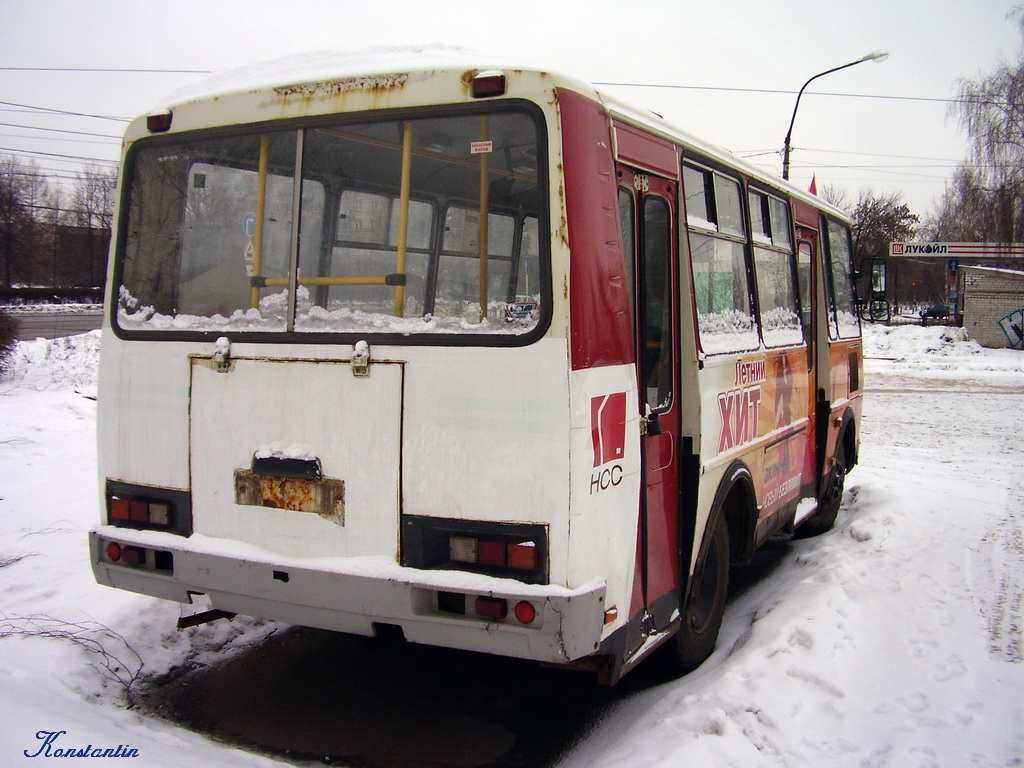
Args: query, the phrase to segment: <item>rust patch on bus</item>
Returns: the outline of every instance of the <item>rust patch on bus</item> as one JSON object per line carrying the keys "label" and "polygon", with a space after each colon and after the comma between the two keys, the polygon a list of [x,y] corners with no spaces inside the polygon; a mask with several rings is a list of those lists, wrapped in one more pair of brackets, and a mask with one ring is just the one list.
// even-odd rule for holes
{"label": "rust patch on bus", "polygon": [[388,75],[372,75],[332,80],[328,80],[274,87],[274,93],[285,98],[297,97],[299,98],[332,97],[351,91],[378,91],[385,92],[404,87],[410,77],[406,72]]}
{"label": "rust patch on bus", "polygon": [[237,469],[234,474],[236,501],[238,505],[258,506],[313,513],[344,527],[344,481],[330,478],[315,480],[254,474],[251,470]]}

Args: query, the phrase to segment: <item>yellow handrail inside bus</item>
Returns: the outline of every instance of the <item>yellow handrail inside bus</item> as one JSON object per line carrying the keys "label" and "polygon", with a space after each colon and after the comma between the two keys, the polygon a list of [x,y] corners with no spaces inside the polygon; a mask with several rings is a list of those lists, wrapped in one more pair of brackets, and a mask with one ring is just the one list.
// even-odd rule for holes
{"label": "yellow handrail inside bus", "polygon": [[[264,232],[265,206],[266,190],[269,150],[269,134],[262,134],[260,138],[256,204],[256,226],[253,245],[254,252],[253,269],[253,276],[257,277],[261,276]],[[254,285],[251,289],[251,306],[256,309],[259,304],[259,288]]]}
{"label": "yellow handrail inside bus", "polygon": [[[321,277],[298,277],[298,285],[315,286],[367,285],[383,285],[388,284],[388,276],[325,276]],[[259,281],[261,286],[272,287],[289,286],[289,277],[267,277]]]}
{"label": "yellow handrail inside bus", "polygon": [[[483,151],[480,155],[480,210],[479,233],[479,283],[480,321],[483,322],[487,317],[488,278],[489,198],[489,151]],[[483,115],[481,119],[481,142],[486,142],[489,138],[489,119],[487,115]]]}
{"label": "yellow handrail inside bus", "polygon": [[[400,203],[397,250],[396,271],[404,279],[406,272],[406,256],[411,188],[411,174],[413,139],[413,130],[411,121],[404,122],[400,190]],[[405,286],[403,282],[395,287],[395,307],[394,314],[398,317],[404,316]]]}

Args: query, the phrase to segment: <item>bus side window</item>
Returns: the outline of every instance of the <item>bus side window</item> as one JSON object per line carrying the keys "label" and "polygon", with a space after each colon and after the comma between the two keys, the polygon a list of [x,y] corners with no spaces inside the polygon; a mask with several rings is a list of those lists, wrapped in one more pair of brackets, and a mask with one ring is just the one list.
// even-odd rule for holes
{"label": "bus side window", "polygon": [[760,323],[764,343],[768,348],[801,344],[804,338],[803,327],[799,313],[798,291],[789,222],[788,209],[781,200],[753,189],[748,192],[751,215],[753,250]]}
{"label": "bus side window", "polygon": [[860,337],[860,324],[856,309],[852,268],[852,253],[849,229],[844,225],[827,218],[822,229],[825,234],[827,261],[827,276],[826,285],[829,291],[830,337],[834,339],[843,339]]}
{"label": "bus side window", "polygon": [[669,204],[664,198],[649,196],[643,199],[643,260],[642,269],[643,289],[642,326],[644,349],[643,373],[647,404],[651,411],[663,410],[670,406],[672,397],[672,351],[673,345],[671,243],[671,220]]}
{"label": "bus side window", "polygon": [[811,327],[811,304],[812,246],[808,241],[802,240],[798,243],[797,258],[798,278],[802,319],[806,335]]}
{"label": "bus side window", "polygon": [[708,355],[757,349],[759,345],[758,331],[751,303],[751,295],[739,185],[736,180],[700,166],[684,164],[683,179],[695,297],[701,348]]}

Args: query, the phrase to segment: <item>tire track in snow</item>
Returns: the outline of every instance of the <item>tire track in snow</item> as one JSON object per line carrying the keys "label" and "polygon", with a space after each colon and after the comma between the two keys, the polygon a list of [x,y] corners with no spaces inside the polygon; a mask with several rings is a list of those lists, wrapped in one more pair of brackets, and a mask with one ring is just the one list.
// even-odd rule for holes
{"label": "tire track in snow", "polygon": [[[992,656],[1008,662],[1019,663],[1024,661],[1024,648],[1022,644],[1022,631],[1024,627],[1024,532],[1021,525],[1020,513],[1011,512],[988,531],[972,554],[977,560],[985,563],[994,587],[994,593],[989,600],[981,595],[977,596],[987,626],[989,651]],[[1014,504],[1020,505],[1024,494],[1015,494]]]}

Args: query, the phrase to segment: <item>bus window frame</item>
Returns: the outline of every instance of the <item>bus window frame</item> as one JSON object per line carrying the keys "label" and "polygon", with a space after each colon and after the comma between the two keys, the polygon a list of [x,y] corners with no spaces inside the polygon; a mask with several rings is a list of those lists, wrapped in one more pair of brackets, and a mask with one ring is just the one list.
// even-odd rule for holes
{"label": "bus window frame", "polygon": [[[830,342],[852,342],[861,340],[863,333],[859,314],[856,310],[856,286],[854,272],[852,230],[850,226],[824,213],[819,213],[819,230],[822,241],[823,255],[822,261],[825,274],[826,308],[828,315],[828,334]],[[845,273],[849,280],[849,304],[852,316],[856,321],[857,333],[853,335],[845,335],[841,333],[838,313],[839,307],[836,300],[837,294],[835,282],[836,276],[834,267],[831,225],[841,227],[845,236],[847,252],[850,257]]]}
{"label": "bus window frame", "polygon": [[[763,345],[756,295],[747,193],[747,185],[737,169],[722,166],[697,155],[684,155],[681,159],[680,196],[685,201],[680,217],[680,228],[685,232],[687,261],[694,300],[693,313],[699,353],[709,356],[742,355],[755,352]],[[754,326],[752,331],[758,342],[751,346],[737,347],[719,351],[712,351],[705,348],[703,335],[700,329],[700,308],[697,299],[697,286],[693,264],[693,250],[691,236],[694,232],[712,239],[725,241],[741,246],[743,254],[747,312]],[[720,215],[715,183],[715,177],[723,177],[737,185],[740,220],[746,232],[741,236],[728,231],[722,231],[719,221]],[[686,176],[687,169],[701,173],[703,177],[703,198],[707,201],[705,213],[715,217],[697,216],[692,219],[687,195]]]}
{"label": "bus window frame", "polygon": [[[802,314],[809,308],[804,306],[797,256],[797,242],[793,212],[789,197],[779,192],[756,183],[749,183],[746,189],[747,207],[750,212],[749,233],[750,255],[753,273],[753,289],[755,294],[756,314],[760,338],[766,349],[779,349],[800,347],[807,344],[807,331]],[[758,256],[756,252],[760,249],[785,256],[790,280],[790,286],[795,302],[795,311],[801,338],[797,341],[789,341],[782,343],[770,343],[765,335],[765,325],[763,321],[760,278],[758,276]],[[767,210],[767,234],[769,242],[755,240],[753,228],[753,211],[750,198],[754,195],[760,196]],[[773,201],[781,203],[786,215],[788,228],[785,233],[788,241],[776,243],[774,214],[771,207]]]}
{"label": "bus window frame", "polygon": [[[550,143],[551,132],[542,109],[532,101],[516,98],[482,102],[351,112],[233,124],[143,137],[132,142],[124,156],[123,184],[119,196],[116,230],[109,283],[115,292],[123,285],[131,197],[135,179],[137,154],[153,147],[182,145],[190,141],[238,137],[285,131],[296,133],[317,128],[423,119],[520,113],[531,121],[535,129],[538,203],[537,207],[541,306],[535,327],[522,334],[480,333],[415,333],[356,331],[244,331],[224,329],[144,330],[123,328],[118,322],[118,296],[113,294],[108,309],[111,329],[118,338],[126,341],[211,342],[225,336],[249,343],[351,345],[364,339],[375,344],[406,346],[525,347],[535,343],[547,334],[554,316],[553,308],[552,207],[556,202],[551,193]],[[303,157],[302,179],[319,180],[328,189],[331,185],[323,182],[323,174],[306,167]],[[437,197],[439,209],[460,199],[454,197]],[[438,249],[431,261],[439,260],[441,244],[439,239],[430,246]],[[367,185],[355,184],[345,189],[368,191]],[[325,211],[325,221],[338,211]],[[325,194],[325,206],[333,196]],[[427,201],[418,194],[414,199]]]}

